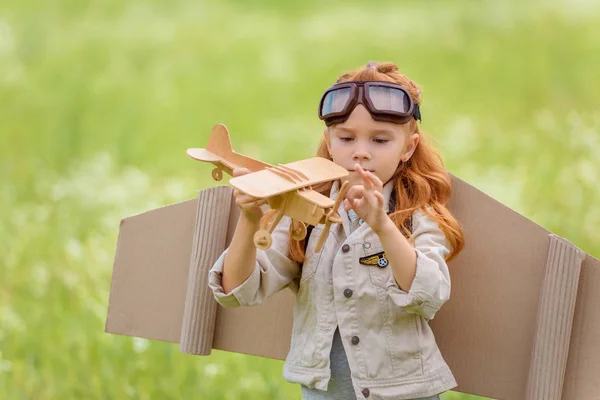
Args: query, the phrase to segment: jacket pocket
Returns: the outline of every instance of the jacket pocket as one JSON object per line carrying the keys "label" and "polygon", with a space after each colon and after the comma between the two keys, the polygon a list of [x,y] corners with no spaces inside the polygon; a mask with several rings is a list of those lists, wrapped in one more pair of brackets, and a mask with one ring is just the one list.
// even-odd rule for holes
{"label": "jacket pocket", "polygon": [[390,328],[391,328],[390,352],[394,369],[394,377],[399,378],[419,379],[425,375],[422,357],[422,351],[420,333],[417,327],[418,321],[416,321],[418,316],[405,313],[395,309],[391,314]]}
{"label": "jacket pocket", "polygon": [[372,284],[383,289],[386,289],[394,285],[394,281],[393,274],[389,265],[385,267],[371,266],[368,267]]}
{"label": "jacket pocket", "polygon": [[396,286],[389,260],[385,254],[382,244],[376,234],[367,237],[363,245],[363,251],[364,255],[360,260],[361,266],[364,268],[368,268],[371,281],[373,285],[383,289],[387,289],[392,286]]}

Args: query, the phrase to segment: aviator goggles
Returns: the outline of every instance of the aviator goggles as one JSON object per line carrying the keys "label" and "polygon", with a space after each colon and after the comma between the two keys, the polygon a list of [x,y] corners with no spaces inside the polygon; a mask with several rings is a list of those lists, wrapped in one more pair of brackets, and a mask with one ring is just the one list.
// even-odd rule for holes
{"label": "aviator goggles", "polygon": [[321,99],[318,111],[319,117],[328,126],[346,121],[350,114],[358,104],[362,104],[369,112],[374,120],[400,124],[404,124],[412,118],[421,121],[419,105],[414,103],[411,96],[406,89],[396,83],[377,81],[353,81],[335,84],[325,91]]}

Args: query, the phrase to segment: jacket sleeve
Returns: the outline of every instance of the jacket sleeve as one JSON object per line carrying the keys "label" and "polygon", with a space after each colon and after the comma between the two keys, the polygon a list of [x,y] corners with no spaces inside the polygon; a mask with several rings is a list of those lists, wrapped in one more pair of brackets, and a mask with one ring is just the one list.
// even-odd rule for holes
{"label": "jacket sleeve", "polygon": [[413,236],[415,243],[415,251],[417,256],[415,277],[408,293],[404,292],[396,285],[391,288],[393,301],[407,312],[420,315],[429,320],[433,319],[435,314],[450,297],[450,281],[449,270],[445,258],[450,254],[450,246],[444,234],[435,220],[420,211],[413,217]]}
{"label": "jacket sleeve", "polygon": [[288,217],[284,217],[272,233],[272,246],[265,251],[257,249],[256,256],[256,264],[254,270],[246,280],[227,294],[224,293],[222,285],[222,276],[225,256],[229,249],[223,252],[209,272],[209,285],[217,302],[224,307],[230,308],[242,306],[252,306],[260,304],[269,297],[286,287],[290,287],[293,291],[297,290],[297,278],[300,274],[300,265],[288,258],[289,228],[291,221]]}

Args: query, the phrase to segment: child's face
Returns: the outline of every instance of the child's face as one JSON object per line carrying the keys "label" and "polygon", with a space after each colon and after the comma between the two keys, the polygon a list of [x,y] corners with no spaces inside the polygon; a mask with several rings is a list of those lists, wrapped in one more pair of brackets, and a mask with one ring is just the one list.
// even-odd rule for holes
{"label": "child's face", "polygon": [[363,184],[361,178],[354,170],[355,165],[359,164],[363,169],[371,171],[385,184],[391,179],[401,160],[410,158],[418,143],[419,135],[415,133],[411,134],[408,123],[403,125],[387,122],[375,121],[365,107],[359,103],[345,122],[330,126],[324,133],[327,146],[335,163],[347,169],[350,173],[346,179],[353,185]]}

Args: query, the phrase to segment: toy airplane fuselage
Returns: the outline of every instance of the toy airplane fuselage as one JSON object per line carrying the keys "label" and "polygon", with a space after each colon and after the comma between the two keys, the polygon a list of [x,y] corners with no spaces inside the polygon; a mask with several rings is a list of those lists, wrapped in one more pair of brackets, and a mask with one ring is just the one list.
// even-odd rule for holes
{"label": "toy airplane fuselage", "polygon": [[329,160],[321,157],[316,157],[287,164],[274,166],[234,152],[232,148],[229,134],[225,125],[219,124],[213,127],[207,147],[203,149],[188,149],[187,154],[194,159],[214,164],[216,168],[211,172],[214,180],[222,180],[222,170],[232,176],[234,168],[243,167],[249,169],[251,173],[230,179],[230,185],[251,196],[261,199],[266,199],[270,207],[278,212],[268,227],[261,225],[261,229],[254,235],[254,243],[258,249],[268,249],[272,242],[271,234],[283,216],[288,216],[292,219],[291,230],[293,239],[298,240],[305,238],[307,231],[306,225],[326,224],[315,250],[320,250],[328,234],[331,223],[341,223],[337,210],[348,189],[348,182],[343,184],[336,201],[312,189],[312,185],[342,178],[348,175],[348,171]]}

